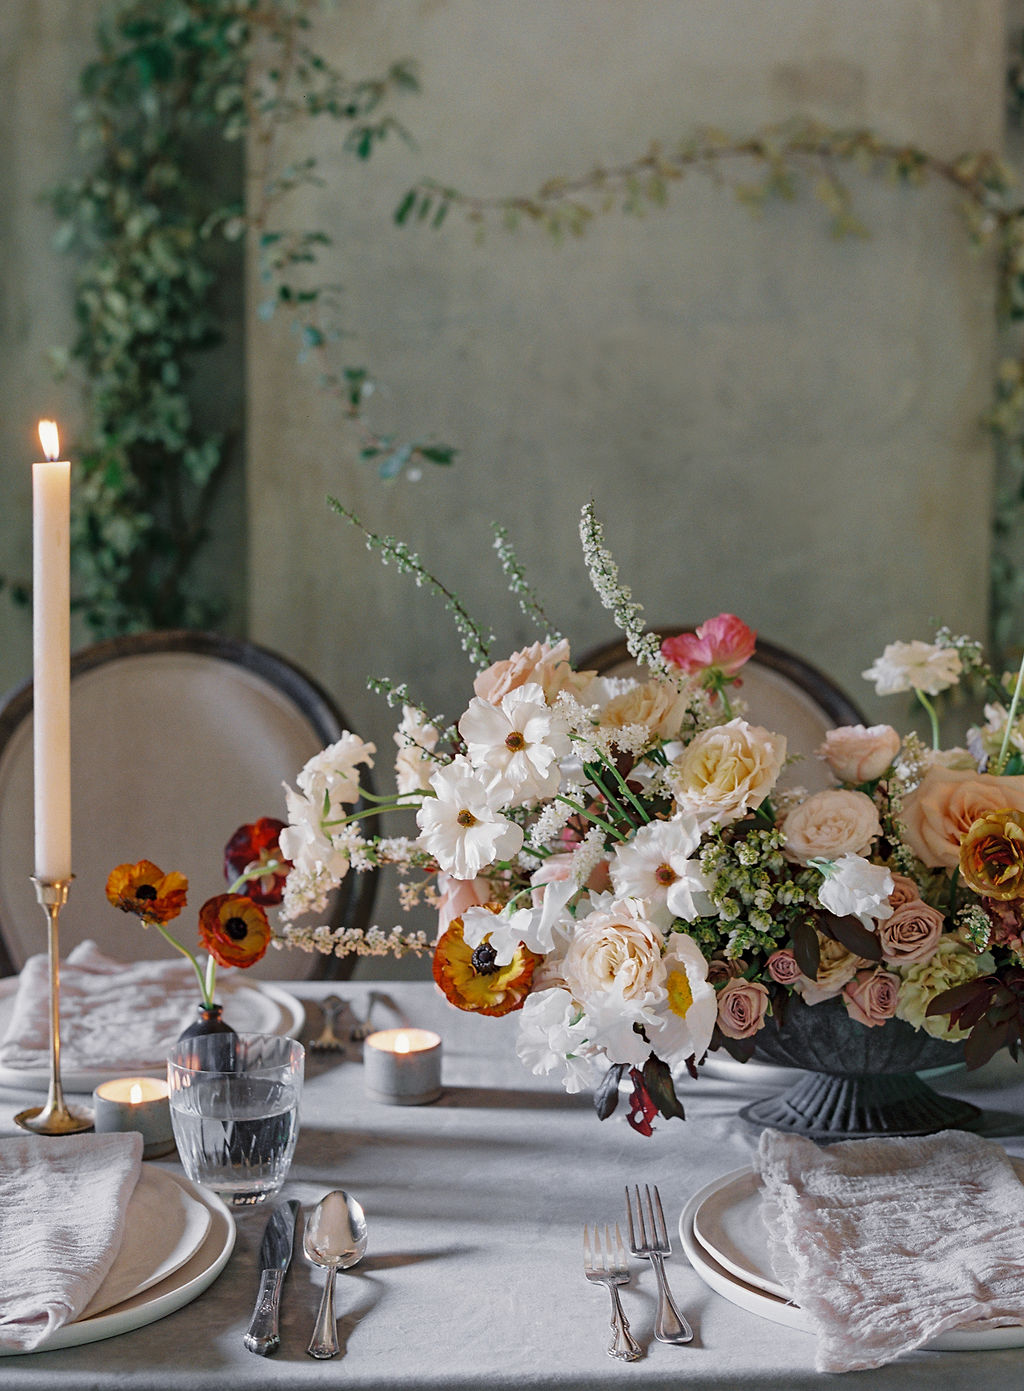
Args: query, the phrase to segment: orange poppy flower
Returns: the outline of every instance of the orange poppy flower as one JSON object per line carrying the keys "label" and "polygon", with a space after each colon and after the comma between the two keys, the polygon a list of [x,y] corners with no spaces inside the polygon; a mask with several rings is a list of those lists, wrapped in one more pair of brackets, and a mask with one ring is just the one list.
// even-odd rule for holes
{"label": "orange poppy flower", "polygon": [[270,942],[271,931],[264,908],[241,894],[221,894],[208,899],[199,910],[199,938],[202,945],[219,965],[226,967],[249,967],[263,957]]}
{"label": "orange poppy flower", "polygon": [[458,1008],[491,1016],[499,1016],[521,1008],[530,992],[533,973],[542,958],[520,943],[509,965],[499,966],[494,963],[494,953],[487,939],[474,950],[464,941],[462,918],[455,918],[438,942],[433,955],[433,975],[437,984],[450,1002]]}
{"label": "orange poppy flower", "polygon": [[135,914],[146,924],[165,924],[178,916],[186,904],[188,884],[187,877],[176,871],[166,874],[150,861],[143,860],[135,864],[120,864],[110,873],[106,886],[106,895],[111,904],[125,912]]}
{"label": "orange poppy flower", "polygon": [[256,902],[263,904],[276,904],[282,901],[285,882],[292,863],[283,858],[279,845],[279,835],[286,825],[282,820],[262,816],[257,821],[242,826],[234,833],[225,847],[224,858],[225,874],[230,884],[242,875],[273,863],[278,866],[254,877],[235,890]]}

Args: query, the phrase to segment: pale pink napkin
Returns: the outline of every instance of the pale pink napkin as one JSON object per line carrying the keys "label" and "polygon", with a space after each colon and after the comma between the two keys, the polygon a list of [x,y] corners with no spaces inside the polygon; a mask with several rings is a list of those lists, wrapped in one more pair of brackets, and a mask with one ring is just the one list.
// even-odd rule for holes
{"label": "pale pink napkin", "polygon": [[0,1147],[0,1345],[27,1352],[84,1310],[106,1276],[123,1243],[125,1210],[141,1171],[142,1135],[134,1133],[3,1139]]}
{"label": "pale pink napkin", "polygon": [[1024,1189],[1003,1149],[991,1141],[956,1130],[925,1137],[865,1139],[819,1147],[807,1139],[768,1130],[761,1137],[758,1166],[764,1187],[762,1208],[776,1275],[812,1322],[817,1336],[817,1370],[838,1372],[879,1366],[962,1323],[986,1326],[1024,1323]]}

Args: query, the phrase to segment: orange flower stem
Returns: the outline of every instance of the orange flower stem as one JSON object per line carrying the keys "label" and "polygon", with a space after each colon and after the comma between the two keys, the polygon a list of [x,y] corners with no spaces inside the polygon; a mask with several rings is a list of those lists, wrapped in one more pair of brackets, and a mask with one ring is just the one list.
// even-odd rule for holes
{"label": "orange flower stem", "polygon": [[1009,710],[996,768],[997,773],[1002,773],[1006,764],[1010,738],[1015,721],[1024,679],[1024,656],[1022,656],[1021,664],[1019,669]]}
{"label": "orange flower stem", "polygon": [[202,969],[193,953],[188,950],[184,945],[179,942],[159,923],[153,923],[167,942],[187,958],[195,971],[203,1001],[204,1006],[209,1007],[212,1002],[212,990],[208,991],[206,979]]}

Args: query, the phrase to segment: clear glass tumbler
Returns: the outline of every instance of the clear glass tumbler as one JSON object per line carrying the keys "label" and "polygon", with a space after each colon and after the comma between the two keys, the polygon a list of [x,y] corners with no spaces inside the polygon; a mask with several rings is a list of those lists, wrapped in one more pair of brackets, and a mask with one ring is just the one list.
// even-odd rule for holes
{"label": "clear glass tumbler", "polygon": [[223,1033],[178,1040],[168,1059],[171,1118],[179,1155],[188,1178],[216,1191],[227,1203],[237,1206],[263,1203],[280,1189],[289,1169],[298,1133],[298,1110],[304,1074],[304,1048],[294,1040],[276,1035]]}

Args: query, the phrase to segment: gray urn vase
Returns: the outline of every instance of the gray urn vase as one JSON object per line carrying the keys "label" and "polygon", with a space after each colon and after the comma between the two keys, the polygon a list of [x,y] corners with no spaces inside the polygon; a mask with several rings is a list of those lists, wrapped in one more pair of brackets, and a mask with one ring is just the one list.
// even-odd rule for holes
{"label": "gray urn vase", "polygon": [[815,1140],[826,1141],[884,1135],[923,1135],[949,1128],[971,1129],[982,1113],[972,1104],[936,1093],[917,1073],[963,1062],[963,1046],[935,1038],[899,1019],[869,1028],[850,1018],[840,997],[809,1006],[795,996],[789,1000],[782,1028],[770,1022],[757,1036],[757,1058],[801,1070],[801,1074],[785,1092],[745,1106],[739,1114],[752,1124],[800,1134]]}

